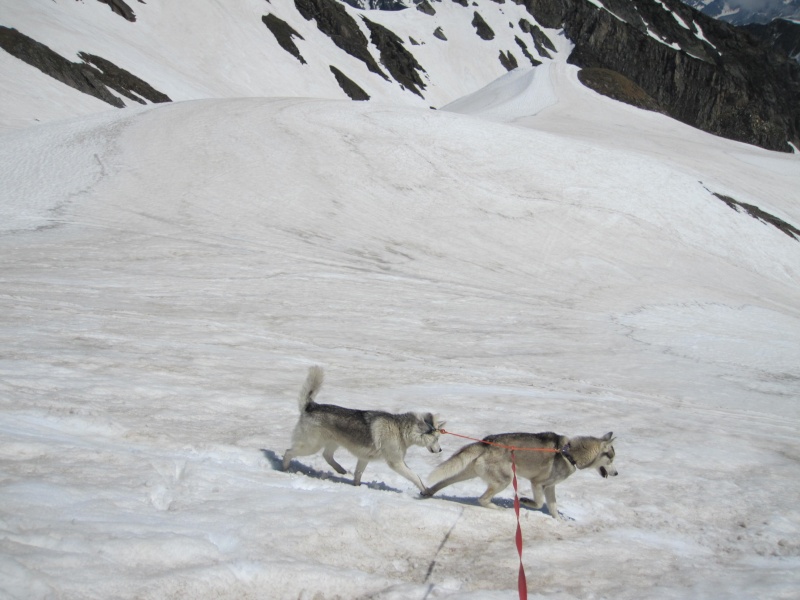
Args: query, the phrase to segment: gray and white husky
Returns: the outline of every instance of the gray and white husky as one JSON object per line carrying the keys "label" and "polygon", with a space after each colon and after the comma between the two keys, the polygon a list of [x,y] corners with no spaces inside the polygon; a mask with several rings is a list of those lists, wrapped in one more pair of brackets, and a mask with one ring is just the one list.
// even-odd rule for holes
{"label": "gray and white husky", "polygon": [[[512,482],[511,452],[507,447],[520,448],[514,452],[518,477],[528,479],[531,483],[534,499],[522,498],[520,503],[533,508],[541,508],[546,500],[550,515],[559,518],[554,487],[579,469],[596,468],[603,478],[619,474],[613,466],[615,451],[613,445],[614,438],[611,431],[601,438],[583,436],[570,438],[550,432],[537,433],[506,433],[487,436],[481,441],[464,446],[432,472],[429,479],[433,484],[422,496],[430,496],[442,489],[455,483],[479,477],[487,483],[488,487],[478,501],[482,506],[496,508],[490,500]],[[551,451],[530,451],[523,448],[546,449]]]}
{"label": "gray and white husky", "polygon": [[423,446],[433,453],[441,452],[439,440],[442,423],[431,413],[419,414],[415,413],[393,414],[381,411],[351,409],[329,404],[316,404],[315,398],[323,382],[324,374],[320,366],[311,366],[298,400],[300,415],[292,436],[292,447],[287,450],[283,458],[283,469],[287,470],[292,459],[296,457],[312,455],[323,449],[323,456],[330,466],[342,475],[347,472],[333,457],[335,450],[341,445],[358,458],[353,480],[354,485],[360,485],[362,473],[371,460],[382,459],[395,471],[413,483],[424,493],[427,489],[420,478],[406,464],[404,460],[407,449],[414,445]]}

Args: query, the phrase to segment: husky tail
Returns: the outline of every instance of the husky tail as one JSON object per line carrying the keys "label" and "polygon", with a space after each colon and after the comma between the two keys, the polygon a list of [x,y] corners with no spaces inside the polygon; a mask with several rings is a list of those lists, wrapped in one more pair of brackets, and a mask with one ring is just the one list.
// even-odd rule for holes
{"label": "husky tail", "polygon": [[298,404],[301,414],[305,411],[310,403],[314,402],[315,398],[321,387],[324,380],[324,373],[322,367],[316,365],[309,368],[308,374],[299,395]]}
{"label": "husky tail", "polygon": [[473,443],[463,447],[452,456],[437,467],[429,476],[429,482],[434,485],[441,482],[463,475],[463,480],[477,476],[472,470],[474,462],[485,452],[487,446],[482,443]]}

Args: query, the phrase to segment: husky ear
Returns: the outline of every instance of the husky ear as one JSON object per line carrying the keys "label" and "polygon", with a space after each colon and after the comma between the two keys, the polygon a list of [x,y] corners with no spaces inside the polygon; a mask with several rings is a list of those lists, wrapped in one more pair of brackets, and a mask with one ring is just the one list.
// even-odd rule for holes
{"label": "husky ear", "polygon": [[433,428],[434,424],[434,421],[432,413],[424,413],[420,415],[422,422],[420,425],[422,429],[429,428]]}
{"label": "husky ear", "polygon": [[602,440],[606,442],[610,442],[614,440],[615,439],[613,436],[613,432],[609,432],[604,436],[603,436]]}
{"label": "husky ear", "polygon": [[421,416],[424,424],[420,424],[420,429],[425,433],[430,433],[434,431],[439,429],[438,418],[431,413],[426,413]]}

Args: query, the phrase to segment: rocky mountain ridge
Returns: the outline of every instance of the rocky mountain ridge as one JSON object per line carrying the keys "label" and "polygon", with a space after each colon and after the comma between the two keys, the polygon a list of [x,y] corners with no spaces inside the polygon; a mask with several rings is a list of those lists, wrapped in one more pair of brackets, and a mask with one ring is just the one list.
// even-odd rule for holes
{"label": "rocky mountain ridge", "polygon": [[687,4],[711,17],[736,25],[766,24],[778,19],[789,19],[800,20],[800,0],[684,0]]}
{"label": "rocky mountain ridge", "polygon": [[[251,28],[258,18],[264,35],[263,56],[251,59],[278,66],[289,75],[264,79],[267,84],[248,88],[253,95],[285,95],[290,86],[302,95],[319,93],[305,90],[338,88],[339,93],[356,101],[379,97],[437,107],[492,81],[510,69],[536,66],[558,54],[552,40],[562,35],[570,45],[561,49],[569,62],[581,68],[580,81],[608,97],[665,114],[710,133],[774,150],[789,151],[800,146],[800,65],[771,47],[769,41],[705,15],[677,0],[420,0],[405,10],[360,10],[341,0],[295,0],[278,3],[265,0],[260,14],[237,26]],[[0,23],[0,45],[6,52],[63,83],[115,106],[183,99],[170,89],[170,80],[158,86],[149,83],[142,72],[153,65],[118,63],[99,52],[79,47],[77,63],[51,49],[32,27],[15,27],[13,20]],[[127,22],[132,40],[157,0],[136,4],[129,0],[97,0]],[[213,50],[222,54],[236,50],[237,40],[224,36],[225,45]],[[234,11],[208,0],[194,9],[210,6],[224,14]],[[61,0],[58,9],[76,11],[86,7]],[[371,7],[400,8],[398,4],[369,2]],[[455,78],[440,68],[444,64],[462,76]]]}
{"label": "rocky mountain ridge", "polygon": [[752,35],[759,38],[766,43],[784,54],[795,61],[800,62],[800,22],[791,21],[783,19],[776,19],[767,24],[758,24],[756,23],[743,26],[746,31]]}

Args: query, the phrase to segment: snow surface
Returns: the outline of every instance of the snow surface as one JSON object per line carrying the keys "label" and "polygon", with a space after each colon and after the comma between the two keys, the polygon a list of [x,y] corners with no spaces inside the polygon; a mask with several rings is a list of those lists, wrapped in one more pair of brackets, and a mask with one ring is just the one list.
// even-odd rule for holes
{"label": "snow surface", "polygon": [[[482,483],[465,481],[423,501],[412,484],[379,462],[368,465],[360,489],[332,471],[320,456],[301,458],[287,474],[276,469],[297,417],[296,397],[309,364],[322,364],[328,377],[318,400],[359,408],[436,411],[454,432],[475,436],[507,431],[554,431],[568,435],[616,433],[618,478],[580,472],[558,487],[561,523],[541,511],[523,510],[524,561],[531,598],[795,598],[800,584],[800,366],[800,242],[723,204],[712,191],[755,205],[798,226],[800,159],[709,136],[665,117],[616,103],[583,88],[563,52],[545,66],[515,71],[443,110],[309,98],[215,98],[96,114],[0,133],[0,596],[11,598],[426,598],[515,599],[517,569],[511,489],[499,495],[495,512],[475,505]],[[441,457],[412,447],[406,462],[424,478],[463,441],[444,435]],[[352,469],[356,461],[340,450],[339,462]]]}
{"label": "snow surface", "polygon": [[[317,28],[316,21],[303,19],[292,1],[237,0],[206,0],[129,3],[137,16],[134,24],[113,13],[107,5],[95,0],[0,0],[2,24],[19,30],[73,62],[80,62],[79,51],[98,55],[127,70],[176,101],[210,98],[249,97],[303,97],[348,99],[329,69],[335,66],[370,95],[373,101],[425,108],[438,107],[477,90],[507,72],[499,60],[500,51],[513,54],[521,65],[529,64],[514,38],[525,39],[530,52],[537,56],[531,36],[520,29],[520,21],[535,22],[524,6],[510,3],[499,5],[492,0],[478,0],[467,8],[449,1],[437,3],[434,17],[413,9],[398,11],[361,11],[343,5],[369,40],[370,33],[363,16],[394,31],[423,68],[424,98],[368,70],[366,64],[341,50]],[[109,104],[65,86],[0,49],[0,131],[109,109]],[[281,48],[261,19],[269,13],[286,22],[300,36],[293,39],[306,65]],[[480,39],[471,23],[477,10],[496,33],[491,41]],[[446,43],[433,35],[440,27],[447,37]],[[376,47],[369,46],[377,61],[380,57]],[[134,101],[119,97],[129,106],[138,106]],[[543,30],[553,38],[558,32]]]}

